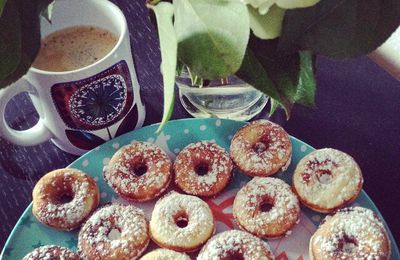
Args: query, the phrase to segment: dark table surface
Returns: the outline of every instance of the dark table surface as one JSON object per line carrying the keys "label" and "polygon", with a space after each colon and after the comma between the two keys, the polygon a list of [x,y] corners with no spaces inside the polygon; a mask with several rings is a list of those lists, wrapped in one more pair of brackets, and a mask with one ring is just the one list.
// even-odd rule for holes
{"label": "dark table surface", "polygon": [[[336,148],[351,154],[359,164],[363,172],[365,180],[364,188],[375,203],[384,217],[397,241],[400,241],[399,201],[400,197],[400,82],[393,78],[372,61],[366,57],[345,61],[335,61],[319,56],[317,66],[317,79],[318,87],[316,99],[317,108],[309,109],[298,106],[294,108],[292,118],[288,121],[283,120],[282,113],[278,113],[271,118],[279,122],[292,135],[317,148],[328,147]],[[19,217],[31,201],[31,191],[37,180],[48,171],[66,166],[77,158],[60,150],[49,142],[33,147],[22,147],[14,145],[0,137],[0,212],[1,226],[0,246],[2,247]],[[129,24],[133,54],[142,91],[142,97],[147,109],[146,125],[160,121],[162,113],[162,88],[159,68],[160,60],[156,34],[148,18],[146,9],[142,1],[114,0],[124,12]],[[24,95],[19,95],[9,104],[6,117],[12,127],[24,130],[36,122],[37,116],[28,98]],[[177,100],[173,119],[189,117]]]}

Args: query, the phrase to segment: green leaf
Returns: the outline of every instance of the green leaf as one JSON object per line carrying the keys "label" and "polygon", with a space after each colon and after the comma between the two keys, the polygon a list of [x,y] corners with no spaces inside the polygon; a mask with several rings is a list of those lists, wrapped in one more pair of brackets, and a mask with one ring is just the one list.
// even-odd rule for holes
{"label": "green leaf", "polygon": [[[310,107],[314,106],[316,84],[313,71],[313,61],[311,53],[307,52],[299,52],[288,56],[278,57],[271,60],[268,59],[263,61],[264,67],[267,71],[268,74],[277,87],[279,93],[292,104],[297,103]],[[259,59],[264,59],[260,55]]]}
{"label": "green leaf", "polygon": [[280,94],[274,82],[270,78],[262,63],[257,59],[252,50],[248,49],[245,56],[241,68],[235,73],[238,77],[255,88],[261,91],[268,96],[278,101],[282,105],[288,102],[282,99]]}
{"label": "green leaf", "polygon": [[[280,105],[285,111],[288,118],[290,117],[290,113],[292,105],[288,99],[280,93],[277,85],[273,81],[270,77],[270,75],[262,63],[258,59],[254,54],[252,50],[248,49],[247,51],[241,67],[236,74],[238,77],[255,88],[259,90],[268,96],[276,103]],[[271,108],[270,115],[276,110]]]}
{"label": "green leaf", "polygon": [[0,17],[1,17],[3,10],[7,0],[0,0]]}
{"label": "green leaf", "polygon": [[250,27],[256,36],[261,39],[273,39],[280,36],[285,10],[274,5],[270,8],[267,14],[263,15],[260,14],[257,9],[249,5],[248,6],[249,15],[250,21]]}
{"label": "green leaf", "polygon": [[19,64],[21,57],[21,35],[20,30],[21,26],[20,13],[18,7],[14,1],[7,1],[2,16],[0,20],[0,79],[1,87],[3,87],[9,83],[12,83],[7,78],[15,71]]}
{"label": "green leaf", "polygon": [[340,58],[354,57],[368,53],[374,50],[382,44],[400,24],[400,0],[324,0],[312,7],[301,9],[287,10],[284,19],[282,33],[279,44],[279,51],[286,53],[296,51],[299,49],[307,49],[319,54]]}
{"label": "green leaf", "polygon": [[306,51],[302,51],[300,54],[300,69],[298,82],[296,94],[294,98],[294,102],[310,107],[315,107],[315,100],[316,82],[313,69],[315,61],[315,57],[310,52]]}
{"label": "green leaf", "polygon": [[51,21],[54,5],[54,1],[49,4],[48,5],[47,7],[43,9],[42,14],[43,17],[50,23],[51,23]]}
{"label": "green leaf", "polygon": [[178,45],[174,27],[173,26],[173,22],[174,6],[170,3],[164,2],[160,2],[155,6],[149,6],[154,12],[156,17],[160,46],[162,63],[161,61],[161,72],[163,77],[164,91],[164,101],[163,118],[157,132],[161,131],[172,115],[174,103],[174,96],[175,76],[177,65],[177,51]]}
{"label": "green leaf", "polygon": [[270,99],[270,110],[269,114],[272,115],[274,114],[276,110],[279,106],[279,104],[275,99],[271,98]]}
{"label": "green leaf", "polygon": [[249,19],[247,9],[244,3],[239,0],[174,0],[173,3],[175,7],[175,19],[174,24],[178,40],[178,49],[179,59],[190,68],[193,74],[205,79],[214,79],[223,78],[233,74],[239,69],[245,53],[249,35]]}
{"label": "green leaf", "polygon": [[278,56],[276,51],[278,40],[262,41],[252,36],[249,42],[249,55],[244,61],[241,68],[237,74],[242,79],[253,86],[263,92],[271,98],[271,113],[275,110],[278,103],[284,109],[288,118],[289,118],[294,103],[299,103],[303,105],[310,106],[314,106],[315,89],[316,87],[313,70],[313,56],[308,52],[299,52],[291,55],[283,56]]}
{"label": "green leaf", "polygon": [[23,76],[28,70],[36,57],[40,47],[40,26],[39,15],[43,9],[52,1],[50,0],[39,0],[35,1],[15,0],[6,2],[0,21],[0,88],[4,87],[14,82]]}

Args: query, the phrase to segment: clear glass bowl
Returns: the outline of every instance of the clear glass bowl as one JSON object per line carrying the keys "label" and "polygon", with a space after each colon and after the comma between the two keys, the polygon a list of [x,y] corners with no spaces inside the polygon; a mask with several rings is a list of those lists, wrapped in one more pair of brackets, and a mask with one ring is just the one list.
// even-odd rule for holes
{"label": "clear glass bowl", "polygon": [[246,121],[251,119],[262,111],[268,101],[268,97],[248,84],[233,76],[229,77],[227,81],[228,83],[217,80],[207,82],[207,85],[200,88],[196,86],[192,86],[190,78],[187,72],[183,71],[180,76],[175,79],[179,90],[179,98],[184,108],[194,117],[207,118],[211,117]]}

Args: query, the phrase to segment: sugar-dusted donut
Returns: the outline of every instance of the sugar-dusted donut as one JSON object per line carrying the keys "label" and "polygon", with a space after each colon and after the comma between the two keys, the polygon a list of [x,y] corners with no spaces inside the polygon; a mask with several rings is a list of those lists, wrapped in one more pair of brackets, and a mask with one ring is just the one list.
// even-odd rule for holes
{"label": "sugar-dusted donut", "polygon": [[136,201],[146,201],[151,200],[162,194],[167,188],[172,178],[171,169],[172,171],[172,162],[164,151],[156,145],[145,142],[135,142],[120,148],[113,156],[103,172],[104,178],[108,184],[117,194],[126,199]]}
{"label": "sugar-dusted donut", "polygon": [[41,178],[35,186],[32,193],[33,198],[32,213],[42,223],[51,227],[63,230],[72,230],[80,226],[83,222],[97,207],[100,199],[98,186],[93,178],[76,169],[65,168],[67,169],[59,169],[48,173]]}
{"label": "sugar-dusted donut", "polygon": [[299,202],[296,196],[291,190],[290,186],[280,179],[269,177],[255,177],[239,190],[235,198],[233,206],[233,215],[239,226],[243,229],[261,238],[278,238],[290,234],[293,227],[299,220],[300,212]]}
{"label": "sugar-dusted donut", "polygon": [[189,145],[180,152],[177,157],[174,164],[175,182],[179,188],[183,190],[186,193],[199,196],[212,196],[217,194],[223,190],[228,185],[232,175],[233,164],[229,156],[225,151],[225,150],[213,142],[205,141],[194,143]]}
{"label": "sugar-dusted donut", "polygon": [[212,237],[203,247],[198,255],[197,260],[231,259],[261,260],[271,260],[275,259],[273,253],[272,253],[268,244],[259,238],[244,231],[236,230],[230,230],[218,234]]}
{"label": "sugar-dusted donut", "polygon": [[301,202],[307,207],[318,212],[327,213],[332,212],[347,205],[356,199],[362,189],[363,179],[361,171],[358,165],[350,155],[335,149],[326,148],[318,150],[312,152],[303,158],[298,164],[293,175],[293,184],[294,190],[298,195]]}
{"label": "sugar-dusted donut", "polygon": [[77,253],[73,252],[67,248],[53,245],[47,245],[35,249],[26,255],[23,259],[24,260],[42,260],[46,259],[57,260],[61,259],[76,260],[80,260],[80,256]]}
{"label": "sugar-dusted donut", "polygon": [[118,204],[111,204],[96,211],[86,222],[82,227],[79,233],[78,248],[84,257],[90,260],[111,259],[119,260],[130,259],[138,259],[142,254],[146,248],[150,240],[148,233],[148,226],[143,211],[131,205],[126,206]]}
{"label": "sugar-dusted donut", "polygon": [[309,250],[310,258],[314,260],[354,259],[364,259],[389,260],[391,254],[390,245],[390,241],[386,232],[384,226],[377,216],[371,210],[361,207],[355,207],[351,208],[346,208],[338,211],[335,215],[326,217],[320,226],[311,238],[309,246]]}
{"label": "sugar-dusted donut", "polygon": [[140,260],[190,260],[190,258],[187,254],[163,248],[159,248],[150,252],[143,256]]}
{"label": "sugar-dusted donut", "polygon": [[286,170],[290,163],[292,150],[291,143],[289,136],[282,127],[272,122],[265,120],[258,120],[252,122],[238,130],[234,136],[231,143],[230,150],[231,156],[234,162],[243,173],[250,176],[269,176],[281,170]]}
{"label": "sugar-dusted donut", "polygon": [[150,235],[153,241],[161,247],[181,252],[188,252],[197,250],[211,237],[214,232],[215,226],[212,212],[208,205],[204,201],[197,197],[189,195],[184,195],[176,192],[172,192],[157,201],[153,210],[150,222]]}

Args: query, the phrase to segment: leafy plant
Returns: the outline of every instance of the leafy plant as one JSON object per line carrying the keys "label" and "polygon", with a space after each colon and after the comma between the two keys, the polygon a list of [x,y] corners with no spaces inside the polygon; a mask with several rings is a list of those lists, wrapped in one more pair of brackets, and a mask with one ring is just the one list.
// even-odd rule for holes
{"label": "leafy plant", "polygon": [[400,25],[400,1],[396,0],[323,0],[314,6],[303,9],[299,9],[287,10],[284,17],[282,34],[279,41],[279,50],[284,53],[288,53],[302,49],[308,49],[315,53],[337,58],[351,58],[371,52],[381,45]]}
{"label": "leafy plant", "polygon": [[[294,104],[298,103],[307,106],[313,106],[316,87],[313,68],[316,53],[336,58],[351,58],[371,52],[384,42],[400,24],[400,0],[394,0],[172,0],[167,1],[155,0],[148,0],[147,5],[155,15],[160,44],[162,62],[161,67],[164,86],[164,111],[161,129],[169,119],[173,111],[175,77],[184,67],[188,69],[194,84],[202,86],[206,80],[222,79],[233,74],[263,92],[271,98],[271,113],[279,106],[285,110],[288,118]],[[50,20],[52,0],[0,0],[0,87],[5,87],[25,74],[39,51],[40,44],[39,14],[43,14]]]}
{"label": "leafy plant", "polygon": [[[314,76],[314,68],[315,54],[321,54],[336,58],[348,58],[365,54],[372,51],[385,41],[400,24],[400,1],[395,0],[268,0],[174,0],[171,4],[174,9],[174,19],[173,26],[178,44],[178,67],[187,66],[194,85],[201,85],[204,79],[211,80],[221,78],[234,74],[271,98],[271,114],[279,106],[284,109],[288,118],[294,104],[298,103],[307,106],[314,106],[316,84]],[[164,103],[164,110],[170,111],[169,105],[174,103]],[[166,25],[157,23],[159,32]],[[170,118],[164,113],[163,123]],[[160,1],[153,1],[153,5],[157,6]],[[163,40],[160,36],[160,44],[163,45]],[[248,36],[250,27],[253,32]],[[284,8],[297,8],[287,10]]]}
{"label": "leafy plant", "polygon": [[49,4],[54,0],[0,0],[0,81],[0,87],[6,86],[17,80],[27,72],[36,57],[40,47],[40,25],[39,16],[43,11],[48,9]]}
{"label": "leafy plant", "polygon": [[159,35],[160,40],[161,58],[162,58],[161,71],[163,75],[164,91],[164,107],[163,118],[161,123],[159,129],[162,129],[168,120],[171,116],[173,111],[174,97],[174,93],[175,75],[177,64],[177,50],[178,46],[177,39],[175,35],[175,31],[173,25],[173,20],[174,7],[169,3],[165,2],[161,2],[155,6],[150,5],[150,8],[152,8],[156,16]]}
{"label": "leafy plant", "polygon": [[246,6],[239,1],[191,0],[173,0],[174,14],[174,28],[178,43],[178,57],[181,62],[190,68],[191,72],[200,78],[213,79],[226,77],[237,71],[240,67],[245,53],[250,31]]}

